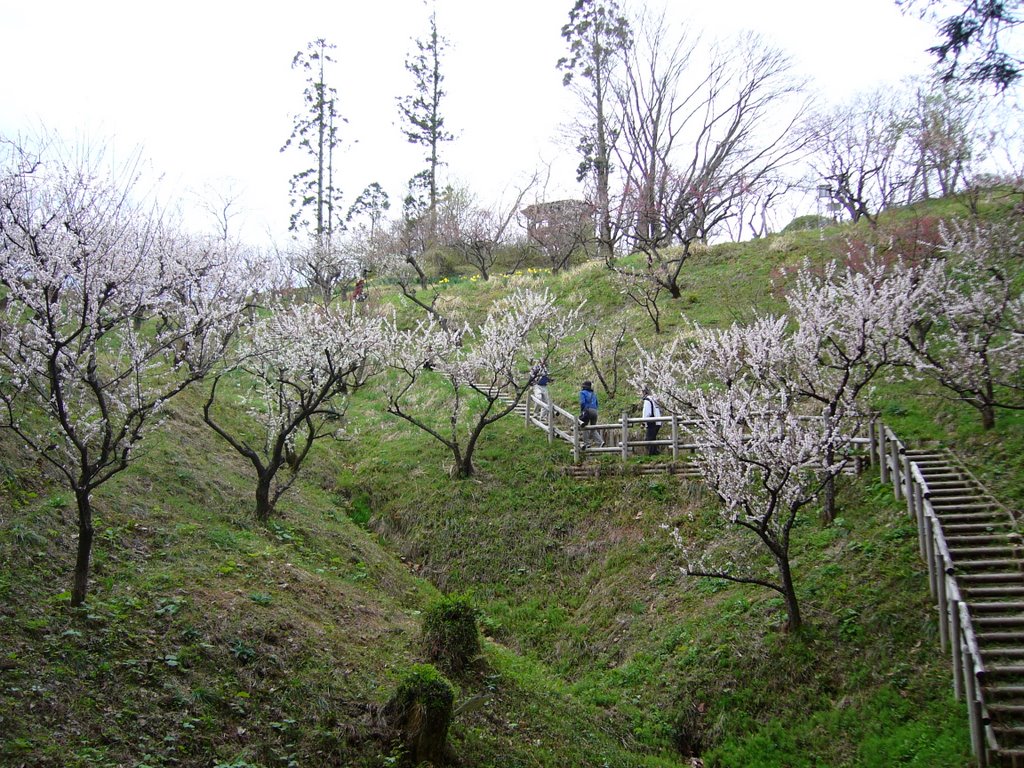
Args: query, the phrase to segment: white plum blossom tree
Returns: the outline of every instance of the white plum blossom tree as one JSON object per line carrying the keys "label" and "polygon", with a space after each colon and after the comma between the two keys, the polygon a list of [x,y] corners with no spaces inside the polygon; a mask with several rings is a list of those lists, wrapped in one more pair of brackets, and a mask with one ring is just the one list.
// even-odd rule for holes
{"label": "white plum blossom tree", "polygon": [[139,204],[137,167],[119,170],[102,151],[76,155],[57,149],[40,156],[13,142],[6,142],[0,175],[0,282],[5,297],[0,317],[0,425],[15,432],[28,447],[58,471],[76,498],[79,541],[70,602],[76,607],[86,599],[94,525],[93,492],[128,466],[142,438],[157,424],[168,400],[202,377],[225,350],[244,307],[247,279],[233,259],[218,249],[223,243],[185,238],[152,209]]}
{"label": "white plum blossom tree", "polygon": [[450,450],[454,461],[453,476],[468,477],[474,473],[473,455],[485,428],[511,413],[531,386],[530,359],[549,359],[561,341],[576,330],[578,310],[559,310],[555,297],[546,290],[540,292],[521,289],[496,303],[480,328],[446,328],[432,317],[409,329],[401,329],[393,322],[385,329],[384,362],[395,373],[388,386],[388,412],[422,430]]}
{"label": "white plum blossom tree", "polygon": [[784,372],[792,369],[794,356],[786,318],[765,317],[747,326],[735,325],[723,331],[698,330],[681,355],[676,347],[659,356],[644,356],[639,374],[666,402],[686,416],[685,426],[697,448],[696,462],[706,483],[720,498],[723,520],[753,533],[760,544],[769,552],[775,564],[775,576],[758,569],[755,550],[747,549],[741,536],[727,555],[711,559],[693,555],[676,530],[674,537],[687,554],[685,573],[765,586],[779,592],[785,599],[790,630],[797,630],[802,622],[789,556],[792,529],[801,510],[816,498],[827,476],[821,458],[836,440],[837,430],[826,420],[807,417],[797,409],[792,377]]}
{"label": "white plum blossom tree", "polygon": [[[344,396],[364,382],[371,356],[381,341],[381,320],[356,313],[354,309],[341,310],[306,304],[279,309],[249,329],[234,358],[215,378],[203,409],[204,421],[228,444],[251,463],[256,472],[255,517],[265,523],[274,512],[277,502],[292,484],[315,441],[337,436],[342,428],[346,404]],[[253,426],[252,440],[240,431],[232,432],[214,413],[215,406],[238,409],[240,400]],[[233,398],[217,391],[227,373],[240,390]],[[288,474],[282,481],[279,471],[286,468]]]}
{"label": "white plum blossom tree", "polygon": [[[915,281],[914,272],[899,263],[889,266],[878,260],[869,260],[862,268],[855,270],[849,266],[842,270],[833,261],[819,272],[804,264],[786,295],[791,317],[795,323],[792,341],[795,358],[790,375],[795,377],[794,387],[797,396],[810,402],[822,418],[839,423],[845,420],[851,424],[846,434],[852,434],[853,427],[868,418],[864,400],[878,374],[898,360],[901,341],[910,331],[918,317],[913,299]],[[830,523],[835,515],[835,474],[831,474],[824,485],[823,522]],[[824,457],[824,464],[843,470],[850,445],[836,445]]]}
{"label": "white plum blossom tree", "polygon": [[951,392],[953,397],[977,409],[985,429],[994,427],[997,408],[1024,409],[1024,304],[1018,277],[1024,247],[1019,230],[1007,224],[967,224],[954,222],[943,225],[941,251],[944,257],[925,266],[918,274],[914,300],[923,323],[916,326],[920,333],[908,333],[904,336],[910,364]]}
{"label": "white plum blossom tree", "polygon": [[785,601],[790,631],[801,628],[802,618],[790,561],[791,534],[801,509],[815,501],[837,465],[823,465],[822,459],[846,439],[839,430],[827,420],[800,415],[782,396],[772,396],[761,388],[734,387],[727,393],[698,393],[693,413],[696,425],[691,429],[698,451],[696,460],[706,484],[721,498],[724,519],[752,533],[775,562],[775,576],[756,570],[757,554],[741,545],[726,562],[711,563],[701,556],[687,562],[688,575],[721,578],[736,582],[760,585],[779,592]]}
{"label": "white plum blossom tree", "polygon": [[817,498],[827,478],[837,467],[822,463],[845,439],[840,422],[819,418],[813,410],[802,410],[794,386],[794,349],[785,318],[763,317],[746,326],[737,324],[725,330],[696,329],[691,339],[657,354],[643,354],[634,379],[651,387],[662,400],[685,417],[683,424],[697,448],[695,461],[707,486],[720,497],[723,520],[753,534],[775,563],[775,577],[757,568],[756,550],[746,547],[747,538],[739,537],[727,554],[718,553],[714,558],[694,554],[676,530],[674,538],[687,555],[685,573],[765,586],[780,593],[785,599],[790,630],[798,630],[802,622],[790,561],[791,532],[801,510]]}
{"label": "white plum blossom tree", "polygon": [[650,386],[662,400],[683,415],[697,447],[696,462],[707,485],[721,498],[726,521],[753,532],[776,563],[776,578],[752,572],[750,553],[738,554],[715,566],[698,559],[689,563],[687,573],[767,586],[784,595],[791,629],[799,628],[801,619],[789,561],[790,535],[799,511],[823,495],[825,522],[834,518],[835,480],[848,462],[855,435],[869,416],[862,401],[877,373],[897,359],[897,349],[916,321],[913,270],[870,261],[862,270],[841,270],[833,262],[818,274],[807,264],[800,270],[787,297],[791,315],[757,318],[751,323],[718,330],[697,327],[659,353],[643,353],[633,378],[639,386]]}

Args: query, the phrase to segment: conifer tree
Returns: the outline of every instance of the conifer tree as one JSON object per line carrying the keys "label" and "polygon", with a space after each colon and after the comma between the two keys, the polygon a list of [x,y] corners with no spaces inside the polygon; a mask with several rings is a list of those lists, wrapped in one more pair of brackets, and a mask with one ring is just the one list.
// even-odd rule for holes
{"label": "conifer tree", "polygon": [[334,153],[340,143],[337,124],[347,121],[337,113],[337,90],[326,82],[327,65],[334,62],[330,52],[335,46],[320,38],[307,44],[306,50],[297,52],[292,62],[292,68],[301,70],[307,74],[306,86],[303,92],[305,111],[296,115],[292,133],[280,151],[294,146],[302,150],[312,165],[297,172],[290,179],[292,212],[289,227],[292,232],[308,231],[318,247],[329,246],[336,228],[341,230],[343,213],[340,207],[341,193],[334,181]]}
{"label": "conifer tree", "polygon": [[398,99],[399,110],[404,122],[403,132],[410,143],[425,147],[427,167],[421,174],[428,194],[428,212],[431,237],[436,233],[436,215],[438,195],[437,168],[444,163],[440,160],[440,144],[454,140],[454,135],[445,129],[445,120],[441,112],[441,101],[446,94],[442,86],[444,79],[441,69],[441,57],[449,42],[437,32],[436,13],[432,13],[429,22],[429,33],[426,39],[415,39],[416,52],[407,58],[405,66],[414,79],[414,93]]}

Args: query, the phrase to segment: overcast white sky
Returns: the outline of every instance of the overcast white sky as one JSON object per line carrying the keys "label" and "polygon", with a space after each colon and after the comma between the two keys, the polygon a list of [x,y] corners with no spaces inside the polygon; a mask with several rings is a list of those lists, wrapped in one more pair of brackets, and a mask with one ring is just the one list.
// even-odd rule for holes
{"label": "overcast white sky", "polygon": [[[183,198],[211,187],[236,190],[246,214],[236,222],[249,242],[285,237],[288,215],[288,178],[305,160],[296,153],[279,153],[302,106],[303,75],[289,68],[294,54],[318,36],[335,43],[337,63],[329,81],[339,91],[346,143],[339,170],[347,205],[370,182],[379,181],[397,204],[408,179],[423,167],[421,150],[406,143],[400,132],[395,98],[409,93],[413,84],[403,65],[415,37],[426,35],[429,9],[421,0],[297,0],[284,3],[232,0],[179,0],[163,3],[135,0],[0,0],[0,135],[32,135],[44,127],[74,141],[111,142],[123,153],[138,147]],[[444,148],[446,180],[467,184],[486,203],[494,202],[509,185],[544,163],[555,164],[548,198],[580,195],[573,173],[577,160],[557,138],[576,107],[554,64],[565,51],[560,32],[573,0],[436,0],[439,30],[451,43],[443,61],[447,96],[442,108],[457,139]],[[674,1],[668,16],[719,37],[751,28],[793,56],[798,70],[812,77],[822,97],[839,102],[853,93],[927,71],[930,60],[923,50],[934,40],[931,26],[899,13],[893,0],[721,0],[714,2]]]}

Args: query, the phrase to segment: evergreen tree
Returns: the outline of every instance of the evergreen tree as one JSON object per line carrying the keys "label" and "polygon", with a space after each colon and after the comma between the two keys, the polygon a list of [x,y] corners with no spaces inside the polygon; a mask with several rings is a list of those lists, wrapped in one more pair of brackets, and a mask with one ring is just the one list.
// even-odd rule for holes
{"label": "evergreen tree", "polygon": [[307,44],[305,51],[297,52],[292,62],[292,68],[307,72],[306,87],[303,92],[306,110],[296,116],[291,135],[280,151],[296,145],[312,162],[312,166],[299,171],[290,178],[292,212],[289,227],[290,231],[307,230],[313,237],[316,245],[329,248],[335,229],[343,229],[342,214],[340,206],[341,193],[334,183],[334,152],[340,144],[337,128],[339,122],[347,122],[337,112],[337,91],[326,82],[326,65],[335,61],[329,52],[336,47],[321,38]]}
{"label": "evergreen tree", "polygon": [[[578,169],[578,181],[593,176],[599,239],[603,255],[609,260],[614,252],[609,193],[612,148],[618,133],[611,115],[613,94],[612,77],[619,56],[632,45],[632,34],[628,20],[621,13],[615,0],[577,0],[569,14],[569,22],[562,27],[561,33],[569,48],[569,54],[557,61],[557,67],[564,72],[563,84],[569,86],[575,84],[591,123],[581,127],[578,146],[582,159]],[[582,77],[588,84],[580,84],[576,77]]]}
{"label": "evergreen tree", "polygon": [[454,140],[454,135],[445,130],[445,120],[441,113],[441,100],[446,94],[442,87],[444,78],[441,69],[441,57],[448,44],[447,39],[437,33],[436,14],[432,13],[430,17],[428,38],[424,39],[415,39],[416,53],[407,58],[405,66],[414,79],[414,93],[398,99],[399,110],[405,124],[402,130],[409,142],[424,147],[427,151],[427,168],[417,176],[422,177],[428,193],[428,213],[430,217],[430,231],[432,238],[436,231],[436,213],[438,194],[437,169],[441,164],[439,147],[442,143]]}

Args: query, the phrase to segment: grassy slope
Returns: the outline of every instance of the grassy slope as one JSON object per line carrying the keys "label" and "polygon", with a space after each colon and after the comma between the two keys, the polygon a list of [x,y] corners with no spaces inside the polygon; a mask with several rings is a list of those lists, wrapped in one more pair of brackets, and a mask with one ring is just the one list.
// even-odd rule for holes
{"label": "grassy slope", "polygon": [[[763,590],[681,579],[664,524],[712,544],[719,539],[711,500],[695,485],[667,478],[610,478],[581,482],[560,476],[569,455],[510,417],[487,433],[478,453],[479,476],[459,483],[446,478],[442,448],[382,414],[377,394],[366,390],[352,409],[354,440],[321,450],[297,489],[282,502],[283,517],[264,529],[251,523],[247,468],[200,424],[196,395],[182,400],[139,464],[102,492],[92,594],[86,612],[70,613],[61,594],[68,587],[74,540],[72,501],[3,436],[4,478],[0,520],[0,763],[59,766],[150,765],[389,765],[378,713],[401,669],[419,655],[417,613],[437,590],[470,590],[485,613],[486,655],[460,684],[460,700],[487,693],[484,705],[459,717],[452,734],[454,748],[466,766],[679,765],[681,749],[698,748],[714,766],[966,765],[966,716],[950,695],[948,662],[940,653],[913,529],[889,492],[865,480],[844,489],[842,518],[825,530],[810,518],[799,526],[794,565],[811,630],[796,638],[781,633],[782,605]],[[783,265],[841,250],[846,231],[801,233],[702,253],[688,266],[685,298],[663,309],[669,327],[689,319],[720,324],[751,316],[751,306],[779,309],[770,281]],[[884,389],[878,400],[886,419],[911,436],[946,436],[990,468],[983,473],[1011,501],[1021,501],[1021,421],[1003,418],[995,435],[981,435],[971,414],[923,401],[906,385]],[[657,343],[639,309],[626,307],[600,268],[542,280],[570,304],[584,297],[609,327],[620,317],[644,343]],[[498,281],[449,287],[450,302],[471,318],[504,287]],[[553,391],[560,401],[572,398],[580,362],[566,357]],[[622,386],[618,399],[602,402],[607,414],[632,404],[635,397]]]}

